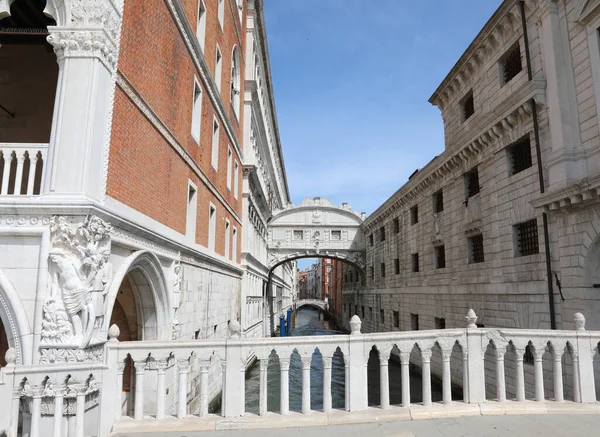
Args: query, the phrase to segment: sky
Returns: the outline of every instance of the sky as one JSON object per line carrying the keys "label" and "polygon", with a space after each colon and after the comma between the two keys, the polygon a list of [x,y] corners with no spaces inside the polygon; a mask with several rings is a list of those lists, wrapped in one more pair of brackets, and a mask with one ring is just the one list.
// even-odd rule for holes
{"label": "sky", "polygon": [[[443,123],[439,110],[427,101],[483,26],[500,4],[500,0],[266,0],[264,6],[269,52],[280,135],[292,203],[297,205],[306,197],[327,197],[337,205],[347,202],[356,210],[370,214],[407,181],[409,176],[444,150]],[[308,265],[310,260],[301,260],[300,267]]]}

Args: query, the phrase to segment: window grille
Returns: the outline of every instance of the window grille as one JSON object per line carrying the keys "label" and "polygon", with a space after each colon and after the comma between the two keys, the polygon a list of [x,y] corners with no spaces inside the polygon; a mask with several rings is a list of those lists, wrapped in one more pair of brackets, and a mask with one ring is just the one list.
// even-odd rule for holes
{"label": "window grille", "polygon": [[395,273],[396,275],[400,274],[400,268],[399,259],[397,258],[395,259],[394,260],[394,267]]}
{"label": "window grille", "polygon": [[467,199],[479,193],[480,191],[479,178],[478,174],[478,170],[479,169],[475,168],[465,174],[465,179],[467,195]]}
{"label": "window grille", "polygon": [[434,213],[439,213],[443,211],[444,209],[444,205],[443,192],[444,191],[440,190],[434,194],[433,197],[433,207]]}
{"label": "window grille", "polygon": [[473,95],[472,91],[462,100],[462,105],[463,121],[465,121],[471,117],[474,113],[474,102]]}
{"label": "window grille", "polygon": [[394,231],[396,234],[400,232],[400,225],[399,218],[395,218],[393,222],[394,224]]}
{"label": "window grille", "polygon": [[381,273],[381,277],[384,278],[385,278],[386,274],[385,267],[385,263],[381,263],[380,265]]}
{"label": "window grille", "polygon": [[483,237],[482,234],[478,234],[469,238],[469,250],[470,254],[469,261],[470,264],[484,262]]}
{"label": "window grille", "polygon": [[517,236],[517,252],[519,256],[525,256],[539,253],[538,228],[537,223],[537,219],[534,219],[515,225]]}
{"label": "window grille", "polygon": [[504,84],[505,84],[512,80],[518,73],[522,71],[522,62],[520,48],[518,43],[511,51],[506,54],[504,58],[503,63]]}
{"label": "window grille", "polygon": [[399,328],[400,326],[399,316],[399,312],[397,311],[393,311],[394,325],[395,328]]}
{"label": "window grille", "polygon": [[411,255],[412,263],[412,271],[415,272],[419,272],[419,257],[418,253],[416,253]]}
{"label": "window grille", "polygon": [[509,165],[510,165],[509,172],[510,176],[514,175],[528,168],[532,167],[532,162],[531,147],[529,138],[526,138],[509,147],[508,149]]}
{"label": "window grille", "polygon": [[418,210],[418,205],[414,205],[410,210],[411,220],[411,225],[417,224],[419,219]]}
{"label": "window grille", "polygon": [[441,269],[445,268],[446,266],[445,253],[445,247],[446,246],[442,245],[441,246],[437,246],[434,248],[435,254],[436,268]]}

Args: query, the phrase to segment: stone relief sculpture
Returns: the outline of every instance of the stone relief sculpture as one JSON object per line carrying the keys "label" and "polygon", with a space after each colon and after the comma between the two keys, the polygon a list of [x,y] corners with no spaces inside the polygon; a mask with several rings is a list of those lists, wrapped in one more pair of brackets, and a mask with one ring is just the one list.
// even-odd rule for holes
{"label": "stone relief sculpture", "polygon": [[[105,298],[113,275],[112,266],[109,261],[110,253],[110,235],[113,229],[110,224],[96,216],[88,216],[83,223],[74,226],[68,223],[66,217],[54,216],[51,221],[51,249],[49,253],[49,270],[51,277],[50,295],[43,307],[44,317],[42,324],[42,347],[50,345],[59,345],[65,347],[84,348],[90,345],[94,333],[99,331],[105,315]],[[104,341],[97,337],[96,342]]]}
{"label": "stone relief sculpture", "polygon": [[178,320],[178,312],[180,304],[181,298],[181,265],[177,260],[174,266],[173,300],[173,311],[172,334],[172,339],[175,340],[179,339],[180,328],[180,324]]}

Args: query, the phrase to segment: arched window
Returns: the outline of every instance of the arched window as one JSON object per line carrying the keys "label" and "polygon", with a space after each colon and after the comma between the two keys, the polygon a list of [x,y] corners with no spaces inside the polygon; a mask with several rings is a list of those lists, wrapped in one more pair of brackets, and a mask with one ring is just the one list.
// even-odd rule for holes
{"label": "arched window", "polygon": [[240,69],[239,52],[237,47],[234,47],[232,54],[231,81],[231,90],[230,101],[236,116],[239,118],[240,94],[241,90],[240,85],[241,78],[240,77]]}

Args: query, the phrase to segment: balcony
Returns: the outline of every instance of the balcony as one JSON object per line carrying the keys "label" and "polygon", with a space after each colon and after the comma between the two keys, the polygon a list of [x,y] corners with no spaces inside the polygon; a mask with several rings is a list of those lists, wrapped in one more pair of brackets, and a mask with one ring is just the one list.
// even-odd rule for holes
{"label": "balcony", "polygon": [[47,157],[48,143],[0,143],[0,196],[31,196],[40,194],[42,181],[43,169]]}

